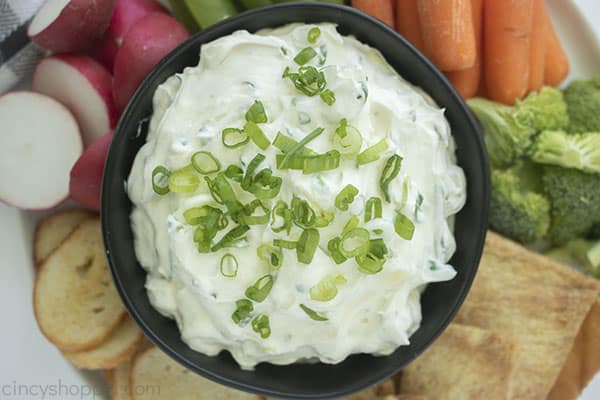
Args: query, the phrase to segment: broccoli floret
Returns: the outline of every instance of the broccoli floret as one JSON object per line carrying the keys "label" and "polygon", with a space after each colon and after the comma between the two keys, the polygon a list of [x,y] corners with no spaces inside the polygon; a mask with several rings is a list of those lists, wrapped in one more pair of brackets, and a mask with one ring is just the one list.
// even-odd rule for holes
{"label": "broccoli floret", "polygon": [[551,203],[551,224],[549,232],[549,239],[556,244],[561,244],[586,234],[594,224],[600,222],[600,175],[587,173],[571,168],[563,168],[555,166],[545,166],[542,179],[544,190]]}
{"label": "broccoli floret", "polygon": [[478,119],[483,128],[485,141],[491,163],[495,166],[501,167],[508,166],[525,153],[531,144],[531,138],[534,132],[533,128],[527,123],[527,118],[520,117],[515,107],[509,106],[480,98],[472,98],[467,101],[468,106]]}
{"label": "broccoli floret", "polygon": [[562,263],[578,267],[584,270],[589,274],[600,279],[600,242],[581,239],[575,239],[559,247],[551,249],[544,254]]}
{"label": "broccoli floret", "polygon": [[600,173],[600,133],[591,133],[569,134],[563,131],[544,131],[535,139],[530,154],[530,158],[537,163],[548,164],[560,166],[567,168],[573,168],[587,172],[596,173]]}
{"label": "broccoli floret", "polygon": [[552,87],[544,87],[538,92],[532,93],[523,100],[517,100],[515,106],[517,109],[517,116],[522,122],[530,125],[534,130],[538,132],[546,130],[562,130],[567,129],[569,122],[567,107],[563,94],[560,90]]}
{"label": "broccoli floret", "polygon": [[564,97],[567,104],[567,108],[570,122],[568,130],[569,133],[600,132],[600,76],[589,80],[580,80],[574,81],[564,90]]}
{"label": "broccoli floret", "polygon": [[550,203],[544,195],[536,192],[539,186],[540,177],[535,167],[528,164],[521,163],[506,170],[492,170],[492,191],[489,220],[491,228],[500,233],[522,243],[529,243],[542,238],[548,231],[550,220]]}

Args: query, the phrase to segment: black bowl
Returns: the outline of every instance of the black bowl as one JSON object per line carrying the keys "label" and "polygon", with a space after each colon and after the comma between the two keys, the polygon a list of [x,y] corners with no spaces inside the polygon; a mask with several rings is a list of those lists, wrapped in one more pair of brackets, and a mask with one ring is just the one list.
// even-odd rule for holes
{"label": "black bowl", "polygon": [[[127,107],[118,125],[107,159],[102,190],[101,218],[106,251],[115,284],[130,314],[150,340],[181,364],[205,377],[235,388],[268,396],[296,399],[336,398],[361,390],[397,372],[425,350],[450,322],[465,298],[475,275],[482,251],[487,225],[490,184],[489,171],[485,150],[475,122],[460,97],[438,70],[401,36],[382,23],[348,7],[313,3],[292,3],[258,9],[227,20],[190,38],[161,61],[140,86]],[[458,164],[465,170],[468,184],[467,203],[456,218],[455,231],[457,250],[451,261],[459,273],[452,281],[430,285],[422,296],[422,325],[411,338],[411,345],[399,348],[390,356],[353,355],[338,365],[314,364],[298,364],[279,366],[262,363],[253,371],[243,371],[226,351],[215,357],[206,356],[192,350],[182,341],[176,324],[158,313],[150,304],[144,286],[146,274],[136,259],[129,216],[133,208],[124,186],[137,152],[145,142],[147,124],[139,124],[151,115],[153,94],[158,85],[170,76],[198,63],[200,45],[242,29],[250,31],[292,23],[336,22],[340,34],[355,36],[359,40],[380,50],[388,61],[404,78],[427,91],[439,105],[445,108],[457,145]]]}

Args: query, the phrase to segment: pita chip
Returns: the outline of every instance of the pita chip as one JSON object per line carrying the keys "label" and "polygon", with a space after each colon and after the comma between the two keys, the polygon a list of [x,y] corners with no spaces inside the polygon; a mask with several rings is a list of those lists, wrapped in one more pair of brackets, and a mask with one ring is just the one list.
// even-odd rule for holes
{"label": "pita chip", "polygon": [[402,371],[400,378],[400,394],[408,393],[433,399],[460,400],[478,399],[495,400],[508,400],[517,351],[517,342],[509,337],[502,337],[485,329],[453,323],[446,330],[425,352]]}

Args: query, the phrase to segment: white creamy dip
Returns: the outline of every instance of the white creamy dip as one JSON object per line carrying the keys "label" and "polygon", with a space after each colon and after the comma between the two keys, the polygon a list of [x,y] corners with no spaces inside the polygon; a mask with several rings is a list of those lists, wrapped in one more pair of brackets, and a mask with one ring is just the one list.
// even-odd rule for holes
{"label": "white creamy dip", "polygon": [[[184,341],[193,349],[211,356],[227,349],[242,368],[250,369],[260,362],[287,364],[300,360],[316,360],[337,364],[353,353],[389,354],[407,343],[421,322],[420,294],[428,283],[451,280],[457,272],[447,262],[455,251],[452,218],[464,205],[466,194],[465,176],[455,161],[455,146],[445,114],[425,93],[403,80],[375,49],[337,33],[334,24],[307,25],[295,24],[251,34],[242,30],[202,46],[199,65],[170,78],[156,90],[147,142],[137,154],[128,182],[128,193],[135,207],[131,218],[137,257],[147,272],[146,288],[151,303],[161,313],[176,320]],[[196,228],[185,222],[184,211],[205,205],[227,210],[214,200],[202,175],[196,192],[157,194],[153,189],[152,173],[158,165],[173,171],[187,166],[196,151],[209,151],[220,161],[222,170],[233,164],[244,170],[258,152],[266,157],[257,170],[269,169],[283,181],[278,197],[263,202],[270,210],[279,199],[289,204],[294,196],[307,201],[316,212],[334,215],[330,225],[319,228],[319,245],[310,264],[299,263],[295,249],[282,249],[283,265],[276,271],[257,255],[257,247],[277,239],[297,241],[304,230],[294,224],[290,231],[273,232],[271,223],[251,226],[244,240],[214,252],[200,253],[193,239]],[[222,145],[222,130],[244,127],[245,114],[256,100],[263,103],[269,122],[258,124],[271,143],[279,132],[299,141],[318,127],[325,131],[305,146],[321,155],[335,148],[333,137],[343,117],[363,135],[361,152],[386,138],[388,146],[377,161],[357,166],[356,156],[342,159],[337,169],[307,175],[301,170],[277,169],[276,156],[282,152],[272,144],[264,151],[252,141],[233,150]],[[360,271],[354,258],[336,265],[328,249],[329,240],[338,236],[354,214],[358,217],[359,227],[369,231],[372,239],[382,238],[388,250],[382,270],[371,275]],[[318,96],[310,97],[298,91],[290,79],[281,78],[285,69],[299,70],[293,58],[305,47],[313,47],[317,54],[308,64],[323,71],[328,86],[337,100],[330,106]],[[238,324],[232,318],[238,300],[245,298],[246,289],[268,273],[273,277],[273,287],[263,302],[251,301],[254,310]],[[385,201],[379,181],[386,162],[394,153],[402,157],[400,173],[389,183],[390,202]],[[360,191],[346,212],[335,207],[335,197],[350,183]],[[398,211],[414,223],[414,235],[409,241],[397,235],[394,224]],[[325,279],[338,293],[328,301],[313,300],[310,290]],[[364,222],[366,200],[374,196],[382,199],[382,217]],[[223,276],[220,269],[222,256],[230,252],[239,262],[236,277]],[[262,314],[268,316],[270,334],[264,338],[252,328],[252,319]],[[255,197],[230,180],[238,200],[247,205]],[[306,40],[309,29],[319,26],[321,35],[313,45]],[[213,238],[216,242],[237,223],[231,222]],[[301,304],[317,314],[316,320],[302,309]]]}

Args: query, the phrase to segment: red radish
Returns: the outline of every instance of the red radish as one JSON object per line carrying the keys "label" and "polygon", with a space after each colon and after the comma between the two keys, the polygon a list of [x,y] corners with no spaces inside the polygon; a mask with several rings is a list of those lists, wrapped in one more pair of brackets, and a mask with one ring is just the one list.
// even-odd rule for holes
{"label": "red radish", "polygon": [[83,136],[84,144],[88,146],[115,126],[118,118],[112,98],[112,78],[109,72],[101,65],[88,56],[64,54],[45,58],[38,64],[33,76],[32,90],[48,95],[62,102],[75,116],[80,126]]}
{"label": "red radish", "polygon": [[4,202],[22,209],[47,209],[58,205],[68,197],[69,187],[69,171],[82,152],[83,148],[80,132],[74,117],[67,108],[52,98],[33,92],[13,92],[0,97],[0,121],[2,121],[2,129],[0,135],[0,199]]}
{"label": "red radish", "polygon": [[110,70],[112,70],[116,53],[122,42],[124,37],[132,25],[140,19],[151,13],[158,12],[166,12],[163,7],[153,0],[116,0],[109,26],[101,40],[95,47],[93,51],[93,56]]}
{"label": "red radish", "polygon": [[179,44],[189,37],[188,32],[180,23],[170,16],[160,13],[153,13],[141,19],[132,26],[126,35],[120,48],[117,53],[114,68],[113,95],[118,110],[123,110],[130,98],[144,78],[159,61]]}
{"label": "red radish", "polygon": [[84,207],[94,210],[99,210],[100,200],[101,185],[105,161],[113,136],[113,132],[109,132],[88,147],[74,165],[70,173],[69,191],[72,199]]}
{"label": "red radish", "polygon": [[114,0],[47,0],[34,17],[28,29],[28,34],[32,41],[38,45],[55,53],[77,51],[88,47],[103,34],[108,26],[112,12]]}

